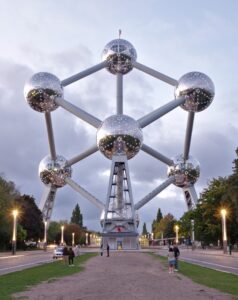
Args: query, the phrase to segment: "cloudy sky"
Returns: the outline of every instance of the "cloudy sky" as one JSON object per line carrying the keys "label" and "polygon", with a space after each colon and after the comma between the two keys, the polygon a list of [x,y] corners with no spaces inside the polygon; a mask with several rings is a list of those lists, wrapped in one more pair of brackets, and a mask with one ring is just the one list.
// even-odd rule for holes
{"label": "cloudy sky", "polygon": [[[33,195],[39,204],[44,187],[37,175],[40,160],[49,152],[44,114],[32,110],[24,100],[23,91],[25,82],[35,73],[42,71],[53,73],[62,80],[100,62],[103,48],[110,41],[118,37],[118,30],[122,29],[122,37],[132,43],[137,51],[138,61],[176,79],[191,71],[202,71],[213,80],[216,90],[214,101],[206,110],[196,114],[190,153],[199,160],[201,167],[201,175],[195,186],[198,194],[204,189],[212,178],[231,174],[237,141],[238,131],[237,115],[238,111],[238,80],[237,69],[238,35],[237,2],[231,0],[189,1],[131,0],[111,1],[107,0],[17,1],[0,0],[0,29],[1,35],[0,58],[0,171],[7,179],[15,182],[21,193]],[[104,69],[92,75],[66,87],[64,91],[66,99],[102,120],[116,112],[116,78]],[[161,106],[174,98],[174,88],[137,70],[134,70],[124,77],[124,113],[137,119]],[[59,107],[52,115],[57,153],[69,159],[96,144],[96,130],[92,127]],[[145,143],[169,157],[182,153],[187,119],[187,113],[179,107],[143,130]],[[129,162],[134,199],[135,203],[167,179],[165,165],[142,151]],[[73,166],[73,180],[104,202],[106,197],[110,166],[110,162],[98,152]],[[79,203],[84,219],[84,225],[91,229],[100,230],[99,222],[100,214],[99,210],[69,187],[58,189],[52,220],[69,219],[75,204]],[[151,229],[151,221],[156,217],[157,209],[161,208],[163,214],[172,213],[176,218],[180,218],[186,210],[182,191],[174,186],[170,186],[140,210],[141,225],[146,222],[148,231]]]}

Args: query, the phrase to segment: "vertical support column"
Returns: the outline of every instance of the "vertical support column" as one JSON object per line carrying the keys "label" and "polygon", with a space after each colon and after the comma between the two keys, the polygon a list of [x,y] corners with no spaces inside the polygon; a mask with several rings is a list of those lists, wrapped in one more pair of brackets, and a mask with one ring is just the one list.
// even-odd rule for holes
{"label": "vertical support column", "polygon": [[117,169],[116,186],[117,190],[116,193],[117,209],[121,211],[124,205],[123,200],[123,183],[124,167],[124,163],[117,163]]}
{"label": "vertical support column", "polygon": [[117,73],[117,102],[117,114],[123,114],[123,75],[121,73]]}

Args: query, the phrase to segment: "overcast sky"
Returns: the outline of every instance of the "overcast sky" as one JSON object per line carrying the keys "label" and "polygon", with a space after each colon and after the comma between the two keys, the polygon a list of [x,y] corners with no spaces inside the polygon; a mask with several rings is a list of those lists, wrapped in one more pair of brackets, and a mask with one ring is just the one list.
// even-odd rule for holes
{"label": "overcast sky", "polygon": [[[72,75],[101,62],[101,54],[104,47],[108,42],[118,37],[118,30],[122,29],[122,37],[132,43],[137,51],[138,61],[176,79],[191,71],[199,71],[208,75],[214,82],[216,91],[214,102],[204,111],[196,113],[190,153],[201,163],[201,175],[195,186],[198,194],[204,189],[212,178],[231,174],[235,150],[238,145],[238,126],[237,122],[238,104],[238,77],[237,73],[238,33],[238,21],[237,17],[238,5],[236,1],[202,0],[198,1],[122,0],[118,1],[96,0],[90,1],[74,0],[28,1],[0,0],[0,29],[1,35],[0,58],[0,172],[4,174],[8,180],[14,181],[21,193],[33,195],[38,205],[44,188],[38,176],[38,167],[41,160],[49,151],[44,114],[32,110],[25,101],[23,95],[24,84],[33,74],[42,71],[53,73],[62,80]],[[102,120],[116,112],[116,77],[104,69],[92,75],[66,87],[64,91],[66,99]],[[174,88],[137,70],[133,70],[124,77],[124,113],[136,119],[156,109],[174,98]],[[59,107],[52,115],[54,133],[57,153],[69,159],[96,144],[96,130],[92,127]],[[182,153],[187,119],[187,112],[179,107],[144,129],[144,142],[151,147],[169,157]],[[136,157],[129,161],[129,165],[135,203],[167,179],[167,166],[142,151]],[[73,180],[105,203],[111,162],[98,152],[73,166]],[[73,208],[79,203],[84,219],[84,225],[91,229],[100,230],[99,220],[100,214],[99,210],[69,187],[62,187],[57,193],[52,220],[70,219]],[[187,210],[181,189],[171,185],[140,210],[140,230],[145,221],[149,230],[160,206],[163,214],[171,213],[178,219]]]}

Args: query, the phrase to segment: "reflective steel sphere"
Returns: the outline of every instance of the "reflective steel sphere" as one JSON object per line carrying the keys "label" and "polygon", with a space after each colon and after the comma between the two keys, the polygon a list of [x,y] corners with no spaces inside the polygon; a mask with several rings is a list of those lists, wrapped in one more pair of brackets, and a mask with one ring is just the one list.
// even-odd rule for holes
{"label": "reflective steel sphere", "polygon": [[175,98],[182,97],[180,96],[185,96],[186,100],[181,106],[184,110],[191,112],[199,112],[207,108],[211,103],[214,97],[215,93],[215,88],[213,83],[211,79],[206,75],[200,72],[191,72],[184,75],[179,79],[177,87],[175,89]]}
{"label": "reflective steel sphere", "polygon": [[123,39],[115,39],[108,43],[105,47],[102,54],[102,61],[106,60],[109,62],[108,71],[112,73],[113,74],[122,73],[120,74],[125,74],[132,70],[133,66],[133,64],[136,60],[137,58],[137,54],[135,49],[133,45],[127,41]]}
{"label": "reflective steel sphere", "polygon": [[189,156],[188,160],[184,161],[183,156],[184,155],[178,155],[173,159],[174,165],[168,167],[168,169],[167,173],[169,177],[175,175],[175,182],[174,184],[179,187],[187,187],[195,183],[199,177],[200,173],[200,165],[198,161],[194,158],[191,156]]}
{"label": "reflective steel sphere", "polygon": [[47,185],[51,184],[56,187],[62,187],[66,184],[65,181],[66,178],[71,177],[72,171],[71,167],[66,165],[67,162],[65,158],[61,156],[57,155],[56,160],[52,160],[50,156],[46,156],[40,163],[39,168],[39,175],[43,183]]}
{"label": "reflective steel sphere", "polygon": [[132,118],[126,115],[113,115],[104,120],[101,125],[98,129],[97,134],[97,145],[99,149],[107,158],[112,159],[112,155],[126,155],[128,159],[134,157],[139,151],[142,145],[143,141],[143,136],[142,131],[137,122]]}
{"label": "reflective steel sphere", "polygon": [[29,105],[35,110],[40,112],[51,111],[55,110],[58,106],[54,100],[57,97],[63,97],[63,88],[59,79],[55,75],[48,73],[44,72],[40,72],[33,75],[26,83],[24,87],[24,96]]}

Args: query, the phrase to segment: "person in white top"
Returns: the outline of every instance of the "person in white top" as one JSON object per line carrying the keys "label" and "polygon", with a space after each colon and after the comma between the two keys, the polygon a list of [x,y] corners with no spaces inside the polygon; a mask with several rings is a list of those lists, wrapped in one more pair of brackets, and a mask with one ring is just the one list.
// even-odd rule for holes
{"label": "person in white top", "polygon": [[169,247],[168,254],[167,253],[168,261],[169,273],[172,274],[170,273],[174,273],[174,269],[175,261],[174,252],[172,247]]}

